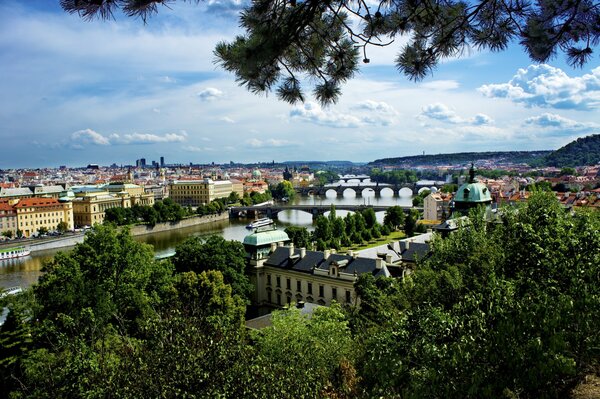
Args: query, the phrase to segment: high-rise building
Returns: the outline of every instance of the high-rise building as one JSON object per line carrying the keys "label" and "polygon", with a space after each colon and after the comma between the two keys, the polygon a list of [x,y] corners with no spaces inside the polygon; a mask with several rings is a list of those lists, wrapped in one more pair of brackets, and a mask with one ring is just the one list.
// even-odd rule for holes
{"label": "high-rise building", "polygon": [[160,167],[164,167],[165,165],[164,158],[162,155],[160,158]]}

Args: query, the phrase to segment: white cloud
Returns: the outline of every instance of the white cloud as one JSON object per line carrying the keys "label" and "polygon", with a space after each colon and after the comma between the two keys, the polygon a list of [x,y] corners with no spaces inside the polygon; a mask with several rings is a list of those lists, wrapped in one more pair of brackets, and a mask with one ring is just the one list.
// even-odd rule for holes
{"label": "white cloud", "polygon": [[224,117],[219,118],[219,120],[224,122],[232,124],[236,123],[237,122],[233,119],[229,117],[226,116]]}
{"label": "white cloud", "polygon": [[197,96],[203,101],[212,101],[217,99],[223,97],[224,93],[220,90],[216,88],[213,88],[209,87],[197,93]]}
{"label": "white cloud", "polygon": [[121,144],[125,145],[130,144],[146,144],[163,143],[182,142],[187,140],[187,134],[184,130],[179,133],[168,133],[164,135],[149,134],[145,133],[119,134],[115,133],[108,136],[103,135],[91,129],[85,129],[74,132],[71,136],[71,139],[80,142],[78,143],[71,143],[71,148],[74,145],[90,144],[101,145],[105,146],[110,145]]}
{"label": "white cloud", "polygon": [[529,117],[524,121],[524,125],[560,130],[570,133],[575,131],[590,130],[596,130],[600,129],[600,125],[595,123],[584,123],[563,117],[557,114],[545,113],[538,116]]}
{"label": "white cloud", "polygon": [[366,100],[359,103],[354,107],[358,109],[363,109],[373,111],[381,112],[381,113],[394,115],[397,114],[396,110],[391,106],[385,102],[379,102],[371,100]]}
{"label": "white cloud", "polygon": [[420,87],[422,88],[434,90],[451,90],[459,88],[459,83],[455,80],[433,80],[435,81],[426,82],[421,84]]}
{"label": "white cloud", "polygon": [[295,144],[289,140],[275,139],[271,138],[271,139],[262,140],[255,138],[253,138],[246,141],[249,146],[253,148],[260,148],[281,147],[285,147],[290,146]]}
{"label": "white cloud", "polygon": [[459,125],[475,125],[473,126],[488,125],[493,123],[493,119],[484,114],[478,114],[472,118],[464,118],[456,114],[456,112],[452,110],[444,104],[440,103],[428,104],[423,108],[421,113],[417,117],[421,119],[431,119],[447,123]]}
{"label": "white cloud", "polygon": [[539,65],[531,65],[525,69],[519,69],[508,83],[483,85],[477,90],[484,95],[493,98],[507,98],[515,102],[524,104],[529,107],[534,106],[567,109],[590,110],[600,108],[600,67],[593,69],[590,74],[586,74],[580,77],[569,77],[563,70],[544,64]]}
{"label": "white cloud", "polygon": [[110,145],[110,140],[106,137],[98,133],[93,130],[88,128],[74,132],[71,136],[71,139],[79,141],[85,144],[106,145]]}
{"label": "white cloud", "polygon": [[[307,102],[302,105],[296,107],[288,113],[292,119],[300,120],[324,126],[339,128],[355,128],[368,125],[377,126],[387,126],[393,121],[390,117],[382,115],[374,115],[371,113],[367,115],[362,115],[358,113],[351,114],[322,109],[317,103]],[[379,111],[384,114],[388,114],[394,112],[392,107],[385,103],[379,103],[368,100],[361,103],[357,106],[363,109],[373,109]]]}

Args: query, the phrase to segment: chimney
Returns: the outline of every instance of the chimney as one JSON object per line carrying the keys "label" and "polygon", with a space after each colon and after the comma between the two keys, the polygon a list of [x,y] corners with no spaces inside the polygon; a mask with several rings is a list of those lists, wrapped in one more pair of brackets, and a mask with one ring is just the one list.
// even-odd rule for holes
{"label": "chimney", "polygon": [[294,245],[295,244],[291,243],[289,245],[289,257],[292,257],[294,254]]}
{"label": "chimney", "polygon": [[348,250],[347,253],[348,256],[353,257],[353,250]]}
{"label": "chimney", "polygon": [[375,260],[376,264],[376,269],[381,270],[383,267],[385,263],[383,259],[379,258],[378,258]]}
{"label": "chimney", "polygon": [[306,249],[307,248],[304,247],[300,248],[300,257],[301,259],[305,257],[306,255]]}
{"label": "chimney", "polygon": [[336,249],[332,248],[333,249],[330,249],[331,254],[336,254],[337,253]]}
{"label": "chimney", "polygon": [[327,260],[329,258],[330,254],[330,250],[325,250],[324,253],[324,259]]}
{"label": "chimney", "polygon": [[277,247],[277,244],[275,243],[271,243],[270,251],[271,253],[275,251]]}
{"label": "chimney", "polygon": [[285,244],[281,241],[277,243],[278,248],[279,247],[283,247],[283,244]]}
{"label": "chimney", "polygon": [[392,262],[392,255],[390,254],[386,254],[385,259],[386,264],[391,264]]}
{"label": "chimney", "polygon": [[303,308],[304,308],[305,304],[305,302],[303,301],[298,301],[296,305],[296,307],[300,309]]}
{"label": "chimney", "polygon": [[408,250],[410,246],[410,241],[406,240],[408,241],[403,242],[405,243],[405,250]]}

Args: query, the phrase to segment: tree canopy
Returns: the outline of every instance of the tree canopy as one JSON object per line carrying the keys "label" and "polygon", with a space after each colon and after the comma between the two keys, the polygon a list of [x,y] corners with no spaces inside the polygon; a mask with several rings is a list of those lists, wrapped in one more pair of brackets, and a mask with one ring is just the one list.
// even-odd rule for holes
{"label": "tree canopy", "polygon": [[[326,104],[335,102],[341,93],[341,84],[352,78],[359,68],[360,62],[369,63],[368,51],[371,46],[390,46],[402,35],[409,40],[399,51],[395,61],[398,70],[412,80],[420,80],[432,72],[439,62],[450,57],[459,56],[469,48],[497,51],[505,50],[511,42],[518,42],[531,59],[537,62],[545,62],[560,52],[564,53],[570,65],[580,67],[590,60],[600,38],[600,4],[593,0],[562,1],[558,0],[536,1],[529,0],[427,1],[403,0],[390,1],[308,0],[254,0],[240,13],[240,25],[246,31],[231,42],[220,42],[214,50],[219,64],[226,70],[234,73],[238,82],[254,93],[275,91],[280,99],[292,103],[304,100],[306,95],[303,86],[306,81],[314,82],[312,93],[319,102]],[[165,0],[60,0],[61,5],[66,12],[77,13],[84,19],[110,19],[119,8],[128,16],[140,18],[144,21],[159,10],[158,5],[166,5]]]}

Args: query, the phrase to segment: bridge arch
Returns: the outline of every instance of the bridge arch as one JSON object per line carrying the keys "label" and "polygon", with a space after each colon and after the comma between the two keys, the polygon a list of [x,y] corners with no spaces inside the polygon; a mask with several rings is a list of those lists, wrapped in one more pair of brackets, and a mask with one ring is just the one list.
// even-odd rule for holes
{"label": "bridge arch", "polygon": [[418,190],[418,194],[420,194],[424,191],[427,190],[433,193],[437,192],[439,190],[434,186],[432,187],[422,187]]}
{"label": "bridge arch", "polygon": [[380,189],[380,196],[385,197],[392,197],[396,194],[393,189],[394,188],[389,187],[385,187]]}
{"label": "bridge arch", "polygon": [[399,196],[402,197],[411,197],[413,194],[413,190],[407,187],[403,187],[403,188],[399,190]]}
{"label": "bridge arch", "polygon": [[361,190],[360,191],[362,196],[367,197],[372,197],[377,196],[377,192],[375,191],[373,187],[366,187]]}
{"label": "bridge arch", "polygon": [[326,189],[324,194],[325,194],[326,197],[337,197],[338,193],[336,189],[334,188],[329,188],[327,189]]}
{"label": "bridge arch", "polygon": [[355,197],[358,196],[357,190],[356,192],[353,188],[343,188],[342,186],[342,196],[348,196],[351,194],[353,194]]}

